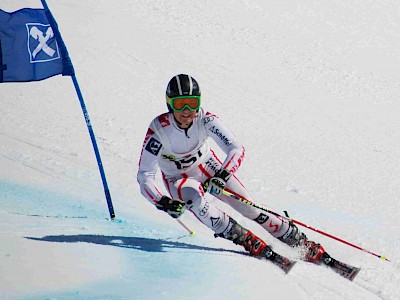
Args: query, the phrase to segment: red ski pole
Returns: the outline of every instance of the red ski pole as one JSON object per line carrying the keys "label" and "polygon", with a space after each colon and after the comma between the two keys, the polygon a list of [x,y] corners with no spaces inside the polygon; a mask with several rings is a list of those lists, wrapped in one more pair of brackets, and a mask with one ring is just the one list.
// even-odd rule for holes
{"label": "red ski pole", "polygon": [[309,229],[326,236],[336,240],[362,251],[377,257],[383,260],[389,261],[390,263],[390,260],[386,258],[386,256],[379,255],[370,251],[369,251],[351,243],[327,233],[315,228],[296,220],[291,218],[287,216],[283,216],[267,208],[260,205],[254,203],[246,199],[237,196],[225,190],[223,190],[223,194],[233,198],[242,202],[246,204],[257,208],[266,212],[287,220],[294,223]]}
{"label": "red ski pole", "polygon": [[287,219],[294,223],[302,226],[321,234],[341,242],[345,244],[360,250],[364,252],[368,253],[379,258],[390,262],[390,260],[386,258],[386,256],[379,255],[377,254],[362,248],[356,245],[346,241],[340,238],[334,236],[328,233],[322,231],[318,229],[312,227],[308,225],[294,219],[288,218]]}

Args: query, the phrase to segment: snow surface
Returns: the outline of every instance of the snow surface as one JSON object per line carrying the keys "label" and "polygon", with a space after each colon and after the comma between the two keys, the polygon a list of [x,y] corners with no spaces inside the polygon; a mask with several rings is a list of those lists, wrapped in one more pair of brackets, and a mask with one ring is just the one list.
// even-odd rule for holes
{"label": "snow surface", "polygon": [[[144,0],[105,1],[47,0],[58,23],[72,59],[98,142],[117,217],[116,221],[110,221],[96,161],[81,109],[70,78],[57,76],[42,82],[0,85],[1,117],[0,140],[0,299],[394,299],[400,299],[399,193],[400,189],[400,3],[396,0],[277,1],[257,0],[222,1]],[[332,256],[363,268],[353,283],[323,267],[299,262],[288,276],[270,263],[239,254],[243,249],[225,240],[217,239],[189,213],[181,220],[198,234],[193,238],[174,220],[156,209],[141,196],[136,180],[138,160],[147,126],[153,117],[165,111],[164,88],[172,76],[180,72],[192,74],[201,84],[204,108],[220,115],[246,147],[246,158],[238,174],[258,203],[268,205],[278,211],[288,210],[292,217],[380,255],[387,255],[390,263],[304,228],[309,237],[322,243]],[[296,253],[273,238],[256,224],[220,203],[214,202],[242,223],[260,235],[279,252],[294,258]],[[40,1],[21,1],[1,0],[0,8],[8,12],[27,7],[41,7]]]}

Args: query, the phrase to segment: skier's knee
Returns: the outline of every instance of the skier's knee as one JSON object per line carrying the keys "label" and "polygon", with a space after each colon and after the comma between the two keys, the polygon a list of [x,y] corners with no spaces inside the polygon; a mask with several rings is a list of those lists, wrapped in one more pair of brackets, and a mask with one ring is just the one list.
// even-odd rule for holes
{"label": "skier's knee", "polygon": [[187,208],[191,209],[192,207],[196,207],[200,205],[201,205],[202,200],[202,196],[200,194],[198,190],[192,187],[183,187],[181,191],[182,200],[185,202]]}

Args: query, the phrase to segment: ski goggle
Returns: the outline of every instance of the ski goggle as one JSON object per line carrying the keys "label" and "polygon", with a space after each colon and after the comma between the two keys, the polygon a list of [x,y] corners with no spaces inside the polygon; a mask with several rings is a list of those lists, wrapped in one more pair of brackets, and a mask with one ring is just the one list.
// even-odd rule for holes
{"label": "ski goggle", "polygon": [[195,112],[196,111],[200,108],[201,101],[201,97],[199,96],[178,96],[176,97],[167,97],[167,102],[172,109],[177,112],[181,112],[185,110],[186,108],[190,110]]}

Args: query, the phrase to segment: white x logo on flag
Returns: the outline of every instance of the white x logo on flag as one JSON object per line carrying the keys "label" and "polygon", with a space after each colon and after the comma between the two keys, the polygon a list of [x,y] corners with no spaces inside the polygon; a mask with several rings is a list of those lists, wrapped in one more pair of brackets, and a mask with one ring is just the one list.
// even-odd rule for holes
{"label": "white x logo on flag", "polygon": [[48,55],[51,57],[55,54],[56,51],[51,48],[47,45],[47,41],[54,36],[54,35],[53,31],[51,27],[47,28],[46,35],[44,36],[42,31],[40,30],[35,26],[33,26],[30,30],[30,34],[34,39],[39,41],[39,43],[32,53],[32,57],[35,58],[38,53],[42,50]]}

